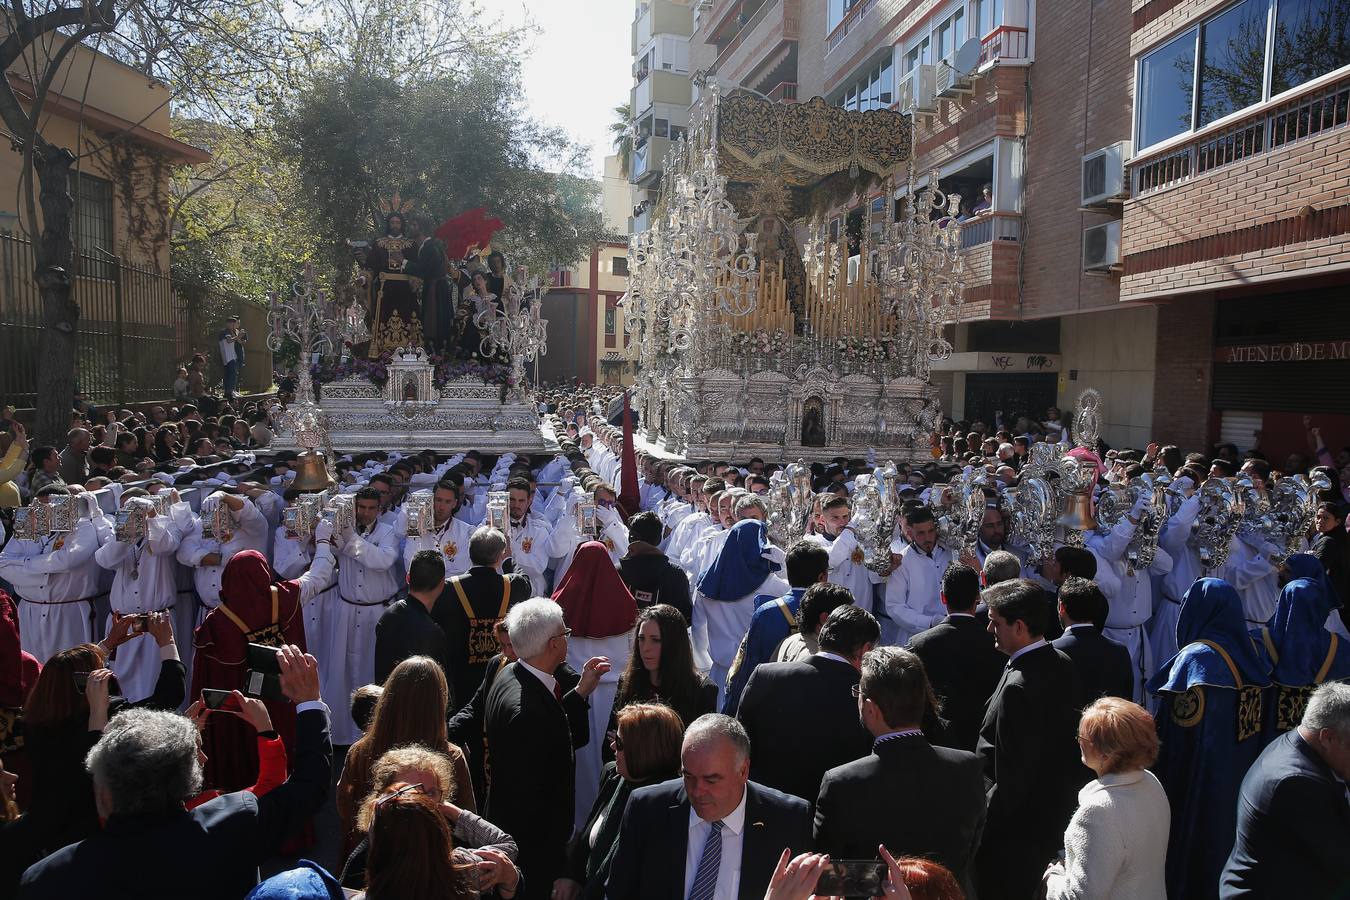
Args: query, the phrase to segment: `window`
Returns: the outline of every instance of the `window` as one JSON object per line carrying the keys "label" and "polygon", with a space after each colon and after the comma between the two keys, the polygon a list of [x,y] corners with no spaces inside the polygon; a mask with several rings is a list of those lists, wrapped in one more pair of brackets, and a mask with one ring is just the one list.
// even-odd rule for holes
{"label": "window", "polygon": [[1244,0],[1205,24],[1201,30],[1201,63],[1196,127],[1202,127],[1231,113],[1260,102],[1263,84],[1268,0]]}
{"label": "window", "polygon": [[1298,86],[1314,78],[1350,64],[1350,16],[1346,15],[1346,4],[1340,0],[1278,0],[1274,39],[1274,63],[1272,77],[1272,94],[1278,94]]}
{"label": "window", "polygon": [[676,126],[672,125],[670,128],[670,140],[677,140],[685,136],[687,132],[687,128],[683,126]]}
{"label": "window", "polygon": [[616,334],[616,314],[617,310],[611,306],[606,308],[605,312],[604,325],[606,336],[612,336]]}
{"label": "window", "polygon": [[654,121],[654,135],[658,137],[667,137],[669,133],[669,123],[667,119],[657,118]]}
{"label": "window", "polygon": [[629,272],[629,262],[627,256],[621,257],[613,257],[612,273],[616,276],[628,276]]}
{"label": "window", "polygon": [[878,108],[889,108],[895,101],[894,93],[893,64],[892,56],[888,55],[881,67],[879,91],[877,104]]}
{"label": "window", "polygon": [[1191,104],[1195,50],[1195,33],[1186,33],[1142,59],[1140,66],[1137,102],[1139,111],[1138,135],[1140,147],[1147,147],[1189,130],[1191,126]]}
{"label": "window", "polygon": [[[1344,14],[1346,0],[1241,0],[1143,57],[1138,64],[1136,146],[1140,150],[1246,109],[1312,80],[1350,65],[1350,18]],[[1268,53],[1267,31],[1272,9],[1274,13],[1273,53]]]}
{"label": "window", "polygon": [[83,274],[101,278],[112,277],[112,267],[108,257],[115,252],[113,232],[113,191],[111,182],[83,173],[78,173],[76,208],[76,238],[77,252],[82,255],[81,265]]}
{"label": "window", "polygon": [[940,60],[949,59],[965,38],[964,10],[958,9],[952,16],[938,25],[934,30],[934,36],[936,40],[936,58]]}
{"label": "window", "polygon": [[908,74],[919,64],[931,64],[930,38],[925,36],[919,43],[908,51],[905,58],[904,74]]}
{"label": "window", "polygon": [[843,20],[847,14],[860,0],[828,0],[827,19],[827,33],[832,32]]}

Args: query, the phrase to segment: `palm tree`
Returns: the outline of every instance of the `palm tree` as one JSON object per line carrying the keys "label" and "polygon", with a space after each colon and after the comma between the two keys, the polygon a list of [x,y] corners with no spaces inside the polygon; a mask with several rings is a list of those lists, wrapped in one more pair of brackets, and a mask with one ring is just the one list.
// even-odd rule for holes
{"label": "palm tree", "polygon": [[614,107],[615,120],[610,124],[609,128],[613,141],[613,147],[620,159],[621,173],[625,178],[629,175],[633,146],[633,135],[632,110],[630,104],[627,103]]}

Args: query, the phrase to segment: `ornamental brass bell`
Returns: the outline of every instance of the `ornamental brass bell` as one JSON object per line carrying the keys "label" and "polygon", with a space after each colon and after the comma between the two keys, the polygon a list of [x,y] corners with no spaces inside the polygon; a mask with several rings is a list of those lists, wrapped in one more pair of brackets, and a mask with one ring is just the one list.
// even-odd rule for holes
{"label": "ornamental brass bell", "polygon": [[325,458],[321,452],[312,451],[300,454],[296,459],[294,465],[296,476],[289,486],[301,492],[307,493],[320,492],[325,490],[333,484],[327,472]]}
{"label": "ornamental brass bell", "polygon": [[1067,496],[1064,501],[1061,514],[1055,523],[1069,531],[1088,532],[1095,530],[1096,526],[1091,505],[1091,496],[1089,492],[1077,492]]}

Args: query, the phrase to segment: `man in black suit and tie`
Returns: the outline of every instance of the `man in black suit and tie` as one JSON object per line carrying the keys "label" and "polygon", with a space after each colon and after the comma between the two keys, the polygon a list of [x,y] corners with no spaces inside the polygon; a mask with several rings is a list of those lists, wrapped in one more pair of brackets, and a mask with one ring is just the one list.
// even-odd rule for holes
{"label": "man in black suit and tie", "polygon": [[[514,837],[519,848],[519,866],[530,873],[519,894],[525,900],[549,898],[553,881],[563,873],[565,846],[573,830],[575,778],[574,749],[585,745],[589,738],[585,718],[570,721],[564,706],[575,701],[554,674],[566,658],[568,633],[561,608],[550,599],[532,599],[511,608],[505,624],[518,659],[503,668],[494,680],[487,696],[484,724],[488,746],[488,790],[485,817]],[[610,665],[606,657],[588,659],[574,693],[583,698],[589,696]]]}
{"label": "man in black suit and tie", "polygon": [[1133,698],[1133,679],[1131,658],[1125,646],[1105,636],[1102,631],[1109,609],[1109,601],[1095,582],[1072,575],[1061,584],[1058,596],[1058,615],[1066,631],[1051,644],[1071,659],[1080,678],[1080,709],[1103,696],[1111,696],[1129,700]]}
{"label": "man in black suit and tie", "polygon": [[1219,893],[1222,900],[1260,900],[1283,897],[1311,900],[1346,897],[1350,890],[1350,807],[1347,803],[1346,784],[1350,779],[1350,684],[1331,682],[1319,686],[1309,700],[1298,727],[1280,736],[1265,748],[1244,777],[1239,794],[1236,840],[1223,871]]}
{"label": "man in black suit and tie", "polygon": [[948,610],[948,616],[935,626],[912,637],[906,647],[921,659],[928,679],[941,704],[941,715],[948,723],[945,737],[938,742],[969,752],[975,749],[987,702],[1003,673],[1007,657],[995,649],[993,639],[975,614],[980,592],[980,574],[965,564],[952,563],[943,575],[942,598]]}
{"label": "man in black suit and tie", "polygon": [[985,831],[976,860],[978,892],[981,900],[1025,900],[1035,892],[1047,863],[1056,856],[1085,778],[1076,739],[1081,691],[1072,661],[1044,640],[1047,611],[1042,590],[1033,582],[1021,578],[987,589],[983,594],[997,648],[1011,657],[989,702],[976,749],[984,767],[988,806]]}
{"label": "man in black suit and tie", "polygon": [[631,794],[625,809],[605,897],[615,900],[762,900],[784,848],[795,854],[811,849],[811,812],[806,801],[749,781],[751,756],[749,740],[739,722],[727,716],[713,713],[699,717],[687,728],[681,750],[682,779],[638,789]]}
{"label": "man in black suit and tie", "polygon": [[850,604],[834,609],[819,630],[819,651],[801,662],[765,663],[755,668],[742,696],[737,715],[756,749],[750,772],[755,781],[813,802],[819,792],[821,779],[827,770],[864,756],[871,744],[871,737],[859,721],[854,691],[858,682],[862,657],[880,638],[880,628],[875,618],[865,610]]}
{"label": "man in black suit and tie", "polygon": [[873,858],[880,843],[896,856],[921,856],[940,862],[954,873],[967,896],[972,896],[973,862],[985,821],[986,798],[981,762],[972,752],[931,745],[919,727],[933,698],[923,664],[915,653],[895,647],[880,647],[863,656],[858,701],[859,716],[874,739],[872,754],[826,772],[816,806],[814,831],[817,850],[838,859]]}

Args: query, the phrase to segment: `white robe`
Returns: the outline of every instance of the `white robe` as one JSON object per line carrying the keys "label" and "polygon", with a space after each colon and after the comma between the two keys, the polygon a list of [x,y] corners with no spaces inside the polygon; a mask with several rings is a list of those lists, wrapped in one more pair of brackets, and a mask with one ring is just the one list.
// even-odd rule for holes
{"label": "white robe", "polygon": [[92,599],[97,592],[102,569],[92,559],[99,545],[95,524],[88,519],[80,519],[73,531],[36,540],[11,539],[0,554],[0,575],[10,582],[20,599],[18,606],[22,648],[44,664],[57,652],[94,640]]}
{"label": "white robe", "polygon": [[754,598],[761,595],[779,597],[791,590],[786,580],[776,574],[769,574],[755,590],[733,601],[712,600],[699,592],[694,593],[691,627],[691,636],[696,664],[707,669],[710,679],[718,686],[717,709],[721,709],[730,669],[742,640],[748,631],[754,608]]}
{"label": "white robe", "polygon": [[589,658],[600,656],[608,657],[611,664],[610,672],[604,675],[589,699],[589,742],[576,751],[574,828],[583,828],[598,793],[608,722],[617,690],[618,679],[626,667],[632,650],[634,631],[630,630],[624,634],[603,638],[586,638],[573,635],[568,640],[568,664],[580,674]]}

